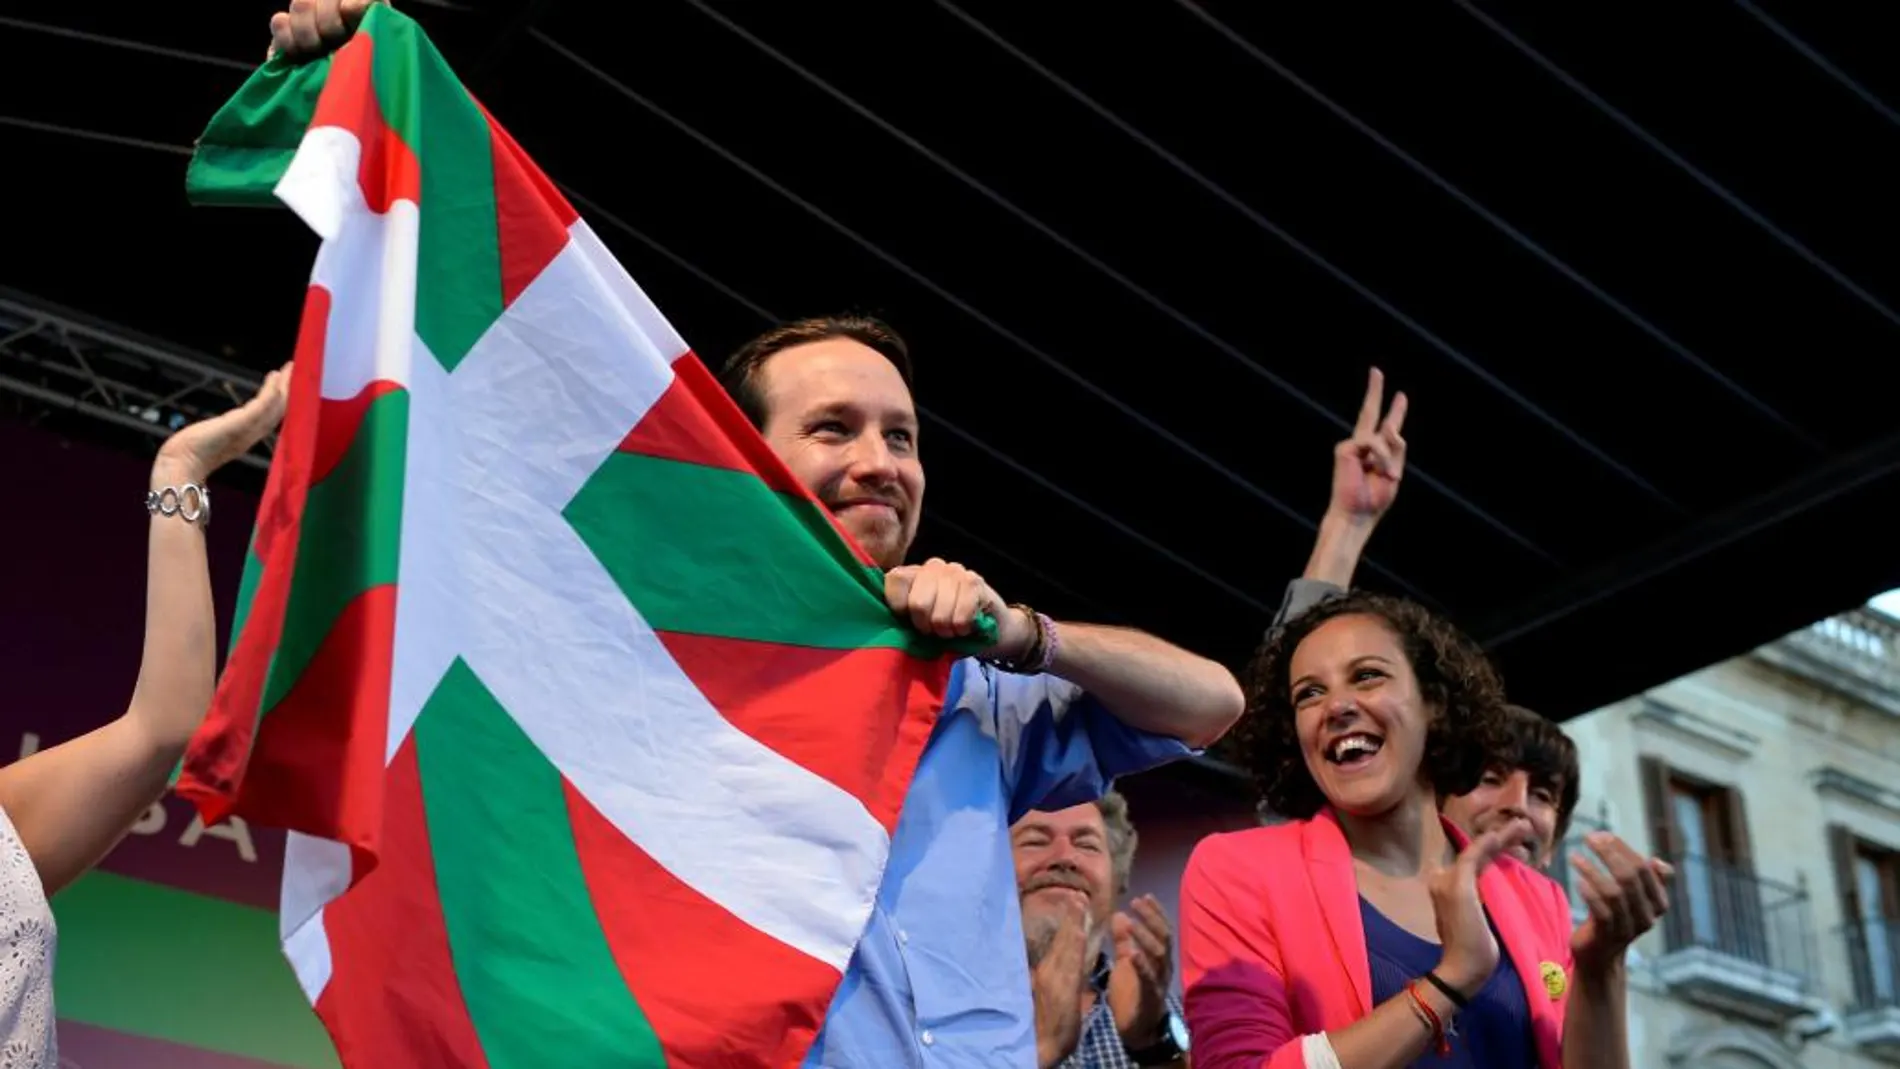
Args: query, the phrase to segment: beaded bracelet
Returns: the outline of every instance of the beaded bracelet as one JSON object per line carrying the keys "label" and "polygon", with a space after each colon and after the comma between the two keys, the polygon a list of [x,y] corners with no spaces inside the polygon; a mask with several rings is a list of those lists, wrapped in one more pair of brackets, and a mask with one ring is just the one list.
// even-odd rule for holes
{"label": "beaded bracelet", "polygon": [[1014,603],[1008,608],[1020,611],[1029,617],[1036,629],[1036,636],[1029,648],[1020,659],[988,658],[987,662],[1002,670],[1016,674],[1038,674],[1048,671],[1053,664],[1060,644],[1059,634],[1053,619],[1022,603]]}
{"label": "beaded bracelet", "polygon": [[1429,1028],[1433,1035],[1436,1051],[1441,1058],[1450,1055],[1450,1046],[1445,1027],[1439,1015],[1429,1004],[1419,990],[1419,985],[1416,980],[1407,984],[1405,990],[1412,1000],[1417,1010],[1421,1011]]}

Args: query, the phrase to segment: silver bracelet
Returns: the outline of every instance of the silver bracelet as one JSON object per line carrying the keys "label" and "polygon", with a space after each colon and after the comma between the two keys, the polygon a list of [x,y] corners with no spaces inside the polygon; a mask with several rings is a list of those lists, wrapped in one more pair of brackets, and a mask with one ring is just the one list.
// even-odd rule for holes
{"label": "silver bracelet", "polygon": [[146,502],[148,513],[168,517],[176,516],[191,524],[206,528],[210,522],[211,504],[207,488],[195,483],[185,483],[179,486],[168,486],[148,491]]}

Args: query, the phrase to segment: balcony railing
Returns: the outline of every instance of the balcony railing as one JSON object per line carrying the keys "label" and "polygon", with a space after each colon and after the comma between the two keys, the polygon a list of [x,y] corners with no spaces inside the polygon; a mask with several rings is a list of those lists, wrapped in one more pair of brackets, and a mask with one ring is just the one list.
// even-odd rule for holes
{"label": "balcony railing", "polygon": [[1670,909],[1663,922],[1666,952],[1656,965],[1666,981],[1719,1008],[1783,1022],[1803,1011],[1816,984],[1815,951],[1809,897],[1805,888],[1764,879],[1747,868],[1695,856],[1672,858],[1676,871]]}
{"label": "balcony railing", "polygon": [[1835,930],[1848,962],[1853,992],[1844,1021],[1847,1039],[1865,1051],[1888,1061],[1900,1056],[1900,921],[1885,918],[1848,921]]}
{"label": "balcony railing", "polygon": [[1813,945],[1807,890],[1765,879],[1742,867],[1695,856],[1683,856],[1673,860],[1677,871],[1671,909],[1665,918],[1666,941],[1670,951],[1693,948],[1713,950],[1745,963],[1802,976],[1804,982],[1813,976]]}
{"label": "balcony railing", "polygon": [[1762,648],[1758,654],[1772,664],[1900,715],[1900,621],[1874,609],[1865,607],[1819,621]]}
{"label": "balcony railing", "polygon": [[1855,1012],[1874,1009],[1900,1009],[1900,922],[1890,919],[1848,921],[1835,930],[1845,950],[1853,981],[1853,1000],[1847,1009]]}

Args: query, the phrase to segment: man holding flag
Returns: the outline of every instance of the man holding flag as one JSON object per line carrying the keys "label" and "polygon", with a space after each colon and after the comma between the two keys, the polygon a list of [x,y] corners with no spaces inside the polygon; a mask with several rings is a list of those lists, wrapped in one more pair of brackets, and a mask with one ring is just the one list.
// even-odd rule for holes
{"label": "man holding flag", "polygon": [[[250,204],[274,194],[323,236],[297,359],[322,371],[291,398],[287,447],[259,513],[257,579],[214,711],[179,788],[212,813],[235,807],[293,828],[284,891],[285,949],[349,1066],[512,1064],[722,1066],[1032,1066],[1036,1041],[1007,827],[1023,813],[1089,802],[1115,777],[1186,755],[1218,738],[1242,713],[1243,694],[1225,668],[1136,631],[1062,622],[1005,601],[971,570],[940,560],[903,564],[921,517],[924,481],[905,344],[878,321],[844,316],[782,325],[741,348],[722,376],[736,410],[528,158],[470,98],[407,19],[356,0],[299,0],[272,21],[274,57],[207,131],[193,165],[194,191]],[[858,597],[862,583],[882,583],[877,611]],[[288,67],[336,51],[325,72]]]}
{"label": "man holding flag", "polygon": [[902,565],[920,518],[924,483],[905,345],[889,327],[867,317],[804,320],[775,328],[744,346],[727,363],[723,381],[781,458],[885,569],[888,604],[922,631],[946,636],[967,634],[978,611],[997,615],[999,640],[977,660],[960,661],[946,708],[910,786],[878,904],[809,1065],[1029,1065],[1035,1059],[1034,1017],[1021,951],[1021,919],[1007,828],[1031,810],[1051,810],[1094,801],[1116,776],[1143,770],[1213,742],[1237,719],[1245,700],[1227,670],[1136,631],[1051,621],[1023,607],[1009,607],[975,572],[937,559],[918,567]]}

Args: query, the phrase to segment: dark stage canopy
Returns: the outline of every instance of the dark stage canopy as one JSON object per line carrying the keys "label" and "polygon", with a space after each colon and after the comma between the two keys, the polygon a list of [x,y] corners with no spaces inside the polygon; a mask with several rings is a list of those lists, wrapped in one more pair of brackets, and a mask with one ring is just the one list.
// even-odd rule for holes
{"label": "dark stage canopy", "polygon": [[[1900,584],[1888,507],[1900,488],[1900,270],[1900,75],[1874,5],[1728,0],[1636,5],[1435,2],[1395,4],[893,2],[840,4],[414,2],[408,3],[483,101],[555,178],[694,346],[711,361],[771,319],[848,308],[884,314],[913,342],[931,485],[922,551],[966,561],[1006,594],[1062,615],[1135,624],[1240,665],[1308,551],[1331,460],[1373,362],[1413,398],[1409,479],[1361,578],[1445,609],[1497,652],[1517,699],[1561,719],[1702,666]],[[268,2],[187,4],[9,3],[0,19],[0,155],[8,175],[0,285],[230,364],[261,370],[288,357],[314,242],[286,212],[188,209],[181,188],[187,147],[265,49]]]}

